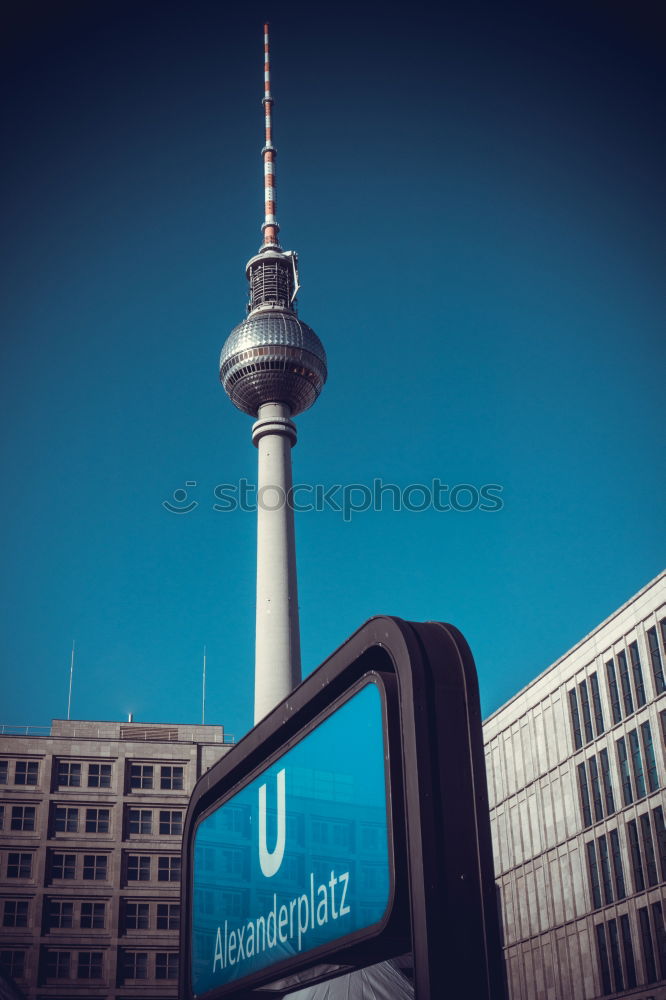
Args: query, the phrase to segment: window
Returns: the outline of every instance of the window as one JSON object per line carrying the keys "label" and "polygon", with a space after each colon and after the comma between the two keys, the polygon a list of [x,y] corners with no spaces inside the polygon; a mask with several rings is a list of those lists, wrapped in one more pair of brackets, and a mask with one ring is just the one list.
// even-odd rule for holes
{"label": "window", "polygon": [[17,805],[12,806],[11,823],[11,830],[28,831],[35,831],[35,816],[36,810],[34,806],[24,806]]}
{"label": "window", "polygon": [[161,766],[160,788],[164,790],[183,790],[183,780],[184,770],[183,766]]}
{"label": "window", "polygon": [[666,748],[666,710],[660,711],[660,716],[662,735],[662,742]]}
{"label": "window", "polygon": [[582,748],[582,733],[579,713],[577,696],[575,688],[568,691],[571,717],[572,730],[575,750]]}
{"label": "window", "polygon": [[316,819],[312,819],[312,839],[314,843],[320,844],[324,844],[328,843],[329,837],[329,829],[328,824],[324,821]]}
{"label": "window", "polygon": [[592,695],[592,700],[596,735],[599,736],[604,732],[604,727],[603,714],[600,696],[600,692],[597,674],[595,671],[590,677],[590,684]]}
{"label": "window", "polygon": [[625,806],[633,803],[633,796],[632,789],[625,738],[622,737],[616,741],[618,761],[621,779],[623,802]]}
{"label": "window", "polygon": [[[647,630],[648,643],[656,694],[658,695],[666,691],[666,684],[656,628],[653,627]],[[665,619],[661,621],[662,635],[664,631]]]}
{"label": "window", "polygon": [[180,926],[180,904],[176,903],[159,903],[157,906],[157,929],[164,930],[177,930]]}
{"label": "window", "polygon": [[592,820],[589,791],[586,770],[584,764],[580,764],[577,769],[578,775],[580,798],[583,816],[583,822],[585,827],[592,826]]}
{"label": "window", "polygon": [[618,900],[626,898],[626,892],[621,851],[619,840],[619,835],[617,829],[610,830],[610,839],[612,863],[615,886],[616,896]]}
{"label": "window", "polygon": [[70,951],[55,951],[49,950],[47,953],[47,978],[58,979],[69,978],[70,963],[71,955]]}
{"label": "window", "polygon": [[604,902],[607,905],[613,902],[613,892],[610,868],[610,863],[607,839],[605,835],[598,837],[598,845],[602,882]]}
{"label": "window", "polygon": [[656,791],[659,787],[657,767],[652,738],[650,724],[647,720],[641,726],[641,736],[647,767],[647,771],[648,785],[650,792]]}
{"label": "window", "polygon": [[614,659],[612,659],[606,662],[606,670],[611,707],[613,720],[613,725],[621,721],[622,717],[620,698],[617,683]]}
{"label": "window", "polygon": [[661,901],[653,902],[651,907],[656,940],[657,944],[657,952],[661,967],[662,977],[666,972],[666,935],[664,927],[663,911]]}
{"label": "window", "polygon": [[93,855],[87,854],[83,856],[83,880],[106,880],[107,876],[107,862],[108,860],[106,855]]}
{"label": "window", "polygon": [[146,764],[131,764],[130,771],[130,785],[132,789],[153,789],[153,766]]}
{"label": "window", "polygon": [[0,829],[1,831],[4,827],[4,806],[0,804]]}
{"label": "window", "polygon": [[626,653],[622,650],[617,654],[617,659],[619,670],[622,693],[622,698],[624,713],[626,715],[632,714],[634,710]]}
{"label": "window", "polygon": [[176,979],[178,976],[178,954],[174,952],[160,953],[156,953],[155,974],[155,979]]}
{"label": "window", "polygon": [[25,949],[4,949],[0,951],[0,971],[10,978],[15,980],[24,979],[25,961]]}
{"label": "window", "polygon": [[32,874],[32,853],[13,852],[9,852],[7,858],[7,878],[30,878]]}
{"label": "window", "polygon": [[597,946],[603,991],[606,995],[612,991],[609,960],[605,932],[605,928],[603,922],[595,927],[597,942]]}
{"label": "window", "polygon": [[111,788],[112,764],[91,764],[88,765],[88,787]]}
{"label": "window", "polygon": [[3,927],[28,927],[28,906],[29,904],[27,900],[5,900],[3,914]]}
{"label": "window", "polygon": [[48,924],[50,928],[73,928],[73,903],[69,901],[55,900],[49,901],[48,916]]}
{"label": "window", "polygon": [[634,953],[630,926],[628,916],[625,914],[620,917],[620,925],[625,967],[626,971],[626,988],[637,986]]}
{"label": "window", "polygon": [[109,827],[110,809],[87,808],[86,813],[86,824],[85,828],[87,833],[109,833]]}
{"label": "window", "polygon": [[124,975],[125,979],[148,979],[148,954],[145,952],[125,952],[124,957]]}
{"label": "window", "polygon": [[634,684],[634,688],[636,695],[637,707],[641,707],[646,704],[646,699],[640,657],[637,642],[633,641],[629,646],[629,648]]}
{"label": "window", "polygon": [[58,787],[80,787],[81,783],[81,766],[80,762],[58,761],[57,782]]}
{"label": "window", "polygon": [[152,831],[152,810],[140,809],[129,809],[128,818],[128,829],[130,834],[150,834]]}
{"label": "window", "polygon": [[179,856],[162,856],[158,858],[158,881],[179,882],[180,880],[181,860]]}
{"label": "window", "polygon": [[102,929],[105,925],[105,903],[81,902],[80,925],[81,928]]}
{"label": "window", "polygon": [[159,816],[159,831],[160,835],[182,835],[182,812],[180,811],[161,810]]}
{"label": "window", "polygon": [[246,868],[245,862],[246,854],[242,849],[238,849],[221,847],[217,853],[217,857],[218,869],[223,875],[238,879],[244,877]]}
{"label": "window", "polygon": [[649,816],[647,812],[639,817],[643,847],[643,851],[646,863],[647,881],[648,886],[653,886],[659,881],[657,873],[657,868]]}
{"label": "window", "polygon": [[147,856],[129,855],[127,863],[127,877],[128,881],[149,881],[150,877],[151,857]]}
{"label": "window", "polygon": [[51,875],[53,879],[75,879],[75,868],[76,856],[73,854],[54,853],[52,857]]}
{"label": "window", "polygon": [[0,760],[0,784],[8,784],[8,760]]}
{"label": "window", "polygon": [[628,734],[631,757],[632,769],[635,782],[636,798],[639,799],[646,795],[646,790],[645,779],[638,738],[637,732],[634,728]]}
{"label": "window", "polygon": [[612,965],[614,980],[614,987],[615,991],[620,991],[624,989],[624,981],[620,957],[617,924],[616,919],[610,919],[607,925],[609,936]]}
{"label": "window", "polygon": [[222,812],[219,818],[225,832],[234,834],[245,835],[248,823],[246,810],[242,808],[227,807]]}
{"label": "window", "polygon": [[627,822],[627,824],[631,861],[632,865],[635,891],[641,891],[645,889],[645,881],[639,845],[637,827],[635,819]]}
{"label": "window", "polygon": [[586,845],[591,896],[594,910],[602,906],[598,866],[597,862],[596,849],[594,841],[590,841]]}
{"label": "window", "polygon": [[79,951],[78,956],[77,979],[98,979],[102,977],[102,962],[103,954],[99,951]]}
{"label": "window", "polygon": [[78,829],[78,808],[73,807],[55,806],[54,826],[55,832],[76,832]]}
{"label": "window", "polygon": [[125,924],[127,930],[149,929],[149,904],[145,903],[139,903],[127,902],[125,905]]}
{"label": "window", "polygon": [[579,689],[582,709],[585,738],[586,742],[592,741],[593,737],[592,723],[589,698],[586,681],[582,681],[579,685]]}
{"label": "window", "polygon": [[610,772],[609,757],[607,749],[601,749],[599,756],[601,766],[602,780],[604,792],[604,798],[607,815],[610,815],[615,811],[612,784]]}
{"label": "window", "polygon": [[331,824],[332,830],[332,841],[336,848],[351,849],[352,841],[352,829],[350,824],[346,822],[334,822]]}
{"label": "window", "polygon": [[35,761],[16,761],[14,783],[16,785],[27,785],[36,786],[38,782],[39,763]]}
{"label": "window", "polygon": [[595,821],[599,821],[604,818],[600,784],[597,762],[596,757],[591,757],[588,762],[591,780],[592,792],[592,796],[594,808]]}
{"label": "window", "polygon": [[363,825],[361,828],[361,849],[364,851],[374,851],[378,850],[382,839],[380,827],[368,826]]}
{"label": "window", "polygon": [[657,977],[654,948],[651,931],[649,916],[647,907],[643,907],[638,910],[642,949],[644,958],[644,965],[648,983],[657,982]]}
{"label": "window", "polygon": [[653,821],[656,833],[657,845],[661,871],[662,881],[666,881],[666,829],[665,829],[663,808],[659,806],[652,810]]}

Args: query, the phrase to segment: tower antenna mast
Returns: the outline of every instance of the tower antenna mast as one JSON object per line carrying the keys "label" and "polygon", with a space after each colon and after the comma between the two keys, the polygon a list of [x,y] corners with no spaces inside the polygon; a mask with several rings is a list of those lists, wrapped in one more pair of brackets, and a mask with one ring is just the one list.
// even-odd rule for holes
{"label": "tower antenna mast", "polygon": [[204,644],[203,651],[203,663],[202,686],[202,725],[206,724],[205,723],[205,713],[206,691],[206,647]]}
{"label": "tower antenna mast", "polygon": [[270,51],[269,24],[264,23],[264,95],[262,101],[264,109],[265,125],[265,140],[262,153],[264,180],[264,222],[262,227],[264,248],[280,249],[278,235],[280,226],[277,221],[276,180],[275,160],[277,151],[273,145],[272,126],[272,114],[273,100],[271,91],[270,68]]}
{"label": "tower antenna mast", "polygon": [[68,703],[67,712],[67,720],[71,720],[70,719],[72,692],[74,664],[75,650],[75,640],[73,640],[71,654],[70,666],[69,681]]}

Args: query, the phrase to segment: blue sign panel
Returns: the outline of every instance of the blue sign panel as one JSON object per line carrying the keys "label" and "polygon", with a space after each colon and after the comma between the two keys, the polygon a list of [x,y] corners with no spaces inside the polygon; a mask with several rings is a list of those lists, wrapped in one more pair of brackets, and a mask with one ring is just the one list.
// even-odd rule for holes
{"label": "blue sign panel", "polygon": [[191,976],[194,996],[230,984],[267,967],[380,925],[389,911],[394,886],[390,861],[386,756],[383,695],[375,681],[369,680],[303,737],[198,824],[194,835]]}

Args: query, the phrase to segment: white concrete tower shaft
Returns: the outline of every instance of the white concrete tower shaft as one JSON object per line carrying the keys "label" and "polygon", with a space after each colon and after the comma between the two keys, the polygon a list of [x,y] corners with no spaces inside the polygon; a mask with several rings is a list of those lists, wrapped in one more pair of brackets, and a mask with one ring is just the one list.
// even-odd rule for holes
{"label": "white concrete tower shaft", "polygon": [[301,680],[300,635],[297,590],[294,515],[291,500],[292,474],[291,450],[296,441],[296,428],[289,415],[289,407],[282,403],[267,403],[262,405],[252,431],[252,439],[258,451],[257,561],[255,683],[254,718],[255,724],[291,693]]}

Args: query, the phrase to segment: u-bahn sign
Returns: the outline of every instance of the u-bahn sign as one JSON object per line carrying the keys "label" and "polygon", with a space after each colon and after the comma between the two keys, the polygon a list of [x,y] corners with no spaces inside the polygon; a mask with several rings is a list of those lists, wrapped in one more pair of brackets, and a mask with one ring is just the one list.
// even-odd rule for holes
{"label": "u-bahn sign", "polygon": [[280,997],[307,984],[412,951],[417,1000],[435,1000],[458,991],[481,1000],[496,1000],[504,996],[476,676],[472,656],[461,634],[450,625],[407,623],[395,618],[376,618],[367,623],[196,783],[184,830],[180,998],[209,1000]]}

